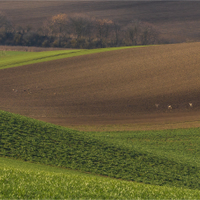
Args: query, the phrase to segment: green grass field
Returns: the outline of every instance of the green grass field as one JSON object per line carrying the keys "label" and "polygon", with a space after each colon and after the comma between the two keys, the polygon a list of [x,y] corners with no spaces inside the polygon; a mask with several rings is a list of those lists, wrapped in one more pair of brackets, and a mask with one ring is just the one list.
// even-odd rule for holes
{"label": "green grass field", "polygon": [[104,177],[81,173],[76,171],[36,164],[5,158],[0,158],[0,198],[25,199],[47,198],[56,199],[66,198],[81,199],[199,199],[200,195],[200,191],[173,187],[149,185],[145,184],[108,178],[109,177]]}
{"label": "green grass field", "polygon": [[23,55],[30,54],[30,52],[20,51],[8,51],[0,50],[0,56],[1,60],[5,58],[10,56],[14,56]]}
{"label": "green grass field", "polygon": [[130,131],[106,132],[90,132],[90,136],[101,139],[103,138],[112,143],[128,147],[129,148],[133,147],[162,157],[167,157],[176,161],[182,162],[190,164],[194,164],[200,168],[200,150],[199,146],[200,138],[200,133],[199,135],[200,129],[198,128],[191,128],[189,129],[160,130],[158,131],[133,131],[135,132]]}
{"label": "green grass field", "polygon": [[8,51],[0,51],[0,69],[2,69],[20,66],[36,63],[48,61],[65,58],[76,56],[85,55],[95,53],[105,52],[107,51],[118,50],[128,48],[133,48],[144,47],[142,46],[129,46],[127,47],[116,47],[110,48],[96,49],[88,50],[84,49],[78,50],[58,50],[54,51],[34,52],[28,52]]}
{"label": "green grass field", "polygon": [[[104,175],[110,177],[156,185],[162,185],[179,187],[191,189],[200,189],[200,163],[199,144],[200,138],[198,133],[200,129],[170,130],[152,132],[106,133],[93,133],[81,132],[58,126],[42,122],[29,118],[1,111],[0,116],[0,136],[1,140],[0,145],[0,156],[14,158],[32,162],[73,169],[94,174]],[[191,147],[194,151],[190,152]]]}

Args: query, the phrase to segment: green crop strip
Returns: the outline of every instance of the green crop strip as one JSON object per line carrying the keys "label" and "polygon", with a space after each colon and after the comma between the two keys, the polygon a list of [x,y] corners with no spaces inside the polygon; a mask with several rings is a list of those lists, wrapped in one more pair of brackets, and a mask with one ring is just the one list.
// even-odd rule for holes
{"label": "green crop strip", "polygon": [[118,47],[108,48],[96,49],[88,50],[84,49],[80,50],[60,50],[54,51],[34,52],[19,52],[5,51],[5,53],[0,54],[0,69],[2,69],[20,66],[31,64],[48,61],[65,58],[90,54],[103,52],[117,50],[131,48],[136,48],[140,46],[135,46],[133,47]]}
{"label": "green crop strip", "polygon": [[0,158],[0,198],[2,199],[6,198],[19,199],[48,199],[46,198],[57,199],[69,198],[76,199],[199,199],[200,195],[200,191],[173,187],[159,186],[150,185],[120,180],[80,173],[75,171],[46,166],[30,163],[23,162],[5,158]]}
{"label": "green crop strip", "polygon": [[[166,155],[160,155],[155,153],[127,143],[120,143],[116,141],[113,142],[105,137],[100,138],[88,133],[80,132],[62,127],[42,122],[32,119],[2,111],[0,113],[0,156],[5,156],[32,162],[75,169],[85,172],[90,172],[94,174],[106,175],[111,177],[157,185],[167,185],[195,189],[200,189],[200,168],[199,164],[188,162],[183,160],[178,160]],[[145,135],[141,132],[141,139],[146,140]],[[198,136],[199,129],[195,129],[198,131],[193,136]],[[189,134],[194,133],[191,130]],[[161,140],[158,136],[158,141]]]}
{"label": "green crop strip", "polygon": [[0,50],[0,58],[3,59],[6,57],[11,56],[16,56],[22,54],[20,55],[25,54],[23,55],[28,54],[31,52],[19,51],[10,51]]}

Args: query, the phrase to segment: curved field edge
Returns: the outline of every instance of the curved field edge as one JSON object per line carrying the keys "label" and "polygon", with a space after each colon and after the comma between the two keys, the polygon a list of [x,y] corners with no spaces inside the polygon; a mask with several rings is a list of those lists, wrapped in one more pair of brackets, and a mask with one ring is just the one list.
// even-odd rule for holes
{"label": "curved field edge", "polygon": [[163,199],[198,199],[200,196],[200,190],[195,190],[172,187],[148,185],[139,183],[113,179],[110,178],[81,173],[71,170],[63,169],[19,161],[0,157],[0,198],[71,198],[79,199],[83,198],[102,199]]}
{"label": "curved field edge", "polygon": [[53,51],[33,52],[23,52],[16,53],[18,52],[12,53],[9,51],[2,52],[2,54],[0,50],[0,69],[2,69],[20,66],[37,63],[55,60],[60,59],[77,56],[85,55],[89,54],[98,53],[109,51],[125,49],[130,48],[134,48],[145,47],[147,46],[129,46],[125,47],[119,47],[105,48],[86,50],[88,49],[74,50],[59,50]]}
{"label": "curved field edge", "polygon": [[0,111],[0,156],[10,157],[27,161],[79,170],[83,172],[90,172],[94,174],[105,175],[110,177],[156,185],[167,185],[195,189],[200,189],[200,166],[189,164],[190,163],[176,161],[166,156],[162,156],[155,155],[148,151],[144,151],[139,148],[128,145],[117,144],[110,141],[105,138],[100,139],[83,132],[80,132],[66,128],[42,122],[18,115],[2,111]]}

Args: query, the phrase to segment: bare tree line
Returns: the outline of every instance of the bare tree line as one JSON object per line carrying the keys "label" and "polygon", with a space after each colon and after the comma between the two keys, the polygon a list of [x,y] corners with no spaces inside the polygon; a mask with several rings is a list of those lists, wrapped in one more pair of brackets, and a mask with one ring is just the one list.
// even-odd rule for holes
{"label": "bare tree line", "polygon": [[147,23],[141,22],[136,20],[131,22],[128,26],[125,27],[111,20],[107,19],[99,19],[82,14],[76,14],[72,15],[60,14],[54,16],[42,23],[41,27],[34,31],[30,26],[26,27],[13,26],[9,20],[5,16],[0,13],[0,45],[14,45],[31,46],[54,47],[77,48],[98,48],[120,46],[141,45],[154,44],[160,42],[159,33],[153,26]]}

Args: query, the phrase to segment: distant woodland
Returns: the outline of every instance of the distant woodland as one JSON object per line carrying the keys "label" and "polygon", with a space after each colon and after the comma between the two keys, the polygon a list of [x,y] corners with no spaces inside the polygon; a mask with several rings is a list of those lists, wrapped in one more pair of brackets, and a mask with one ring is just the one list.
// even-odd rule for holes
{"label": "distant woodland", "polygon": [[9,0],[11,1],[0,1],[0,44],[7,45],[21,45],[50,47],[81,48],[94,48],[127,45],[160,44],[172,43],[195,42],[200,41],[200,1],[121,1],[80,1],[76,0],[72,1],[62,1],[58,0],[52,1],[45,1],[41,0],[35,1],[23,1],[23,5],[20,1]]}
{"label": "distant woodland", "polygon": [[159,43],[167,43],[159,37],[159,31],[155,29],[152,25],[138,21],[133,21],[125,27],[120,26],[118,23],[108,19],[101,19],[93,18],[83,14],[75,14],[71,15],[61,14],[55,15],[41,23],[41,27],[37,28],[37,31],[30,26],[23,27],[19,26],[15,26],[4,14],[0,14],[0,45],[16,45],[27,46],[50,47],[80,48],[89,48],[87,49],[95,48],[114,47],[119,46],[142,45],[154,44]]}

